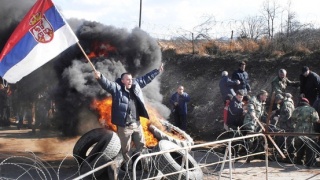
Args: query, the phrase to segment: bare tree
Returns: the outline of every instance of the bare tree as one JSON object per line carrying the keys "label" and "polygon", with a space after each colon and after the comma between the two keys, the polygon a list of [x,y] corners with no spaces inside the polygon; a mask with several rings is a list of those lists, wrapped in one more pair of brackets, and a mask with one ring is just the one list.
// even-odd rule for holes
{"label": "bare tree", "polygon": [[257,40],[263,33],[263,18],[260,16],[249,16],[244,19],[246,20],[242,20],[241,23],[240,31],[241,31],[240,37],[244,37],[249,38],[255,40]]}
{"label": "bare tree", "polygon": [[215,26],[216,22],[215,18],[214,16],[210,16],[206,15],[206,16],[201,17],[204,18],[204,21],[198,25],[193,28],[194,31],[196,35],[195,39],[199,39],[198,38],[202,37],[206,39],[210,39],[210,35],[209,34],[213,27]]}
{"label": "bare tree", "polygon": [[279,14],[280,6],[275,2],[277,1],[273,0],[270,2],[269,0],[265,0],[263,3],[263,6],[262,13],[265,20],[267,22],[266,33],[268,35],[269,39],[273,39],[274,34],[275,30],[275,24],[274,26],[275,21],[275,17],[276,19],[278,12]]}

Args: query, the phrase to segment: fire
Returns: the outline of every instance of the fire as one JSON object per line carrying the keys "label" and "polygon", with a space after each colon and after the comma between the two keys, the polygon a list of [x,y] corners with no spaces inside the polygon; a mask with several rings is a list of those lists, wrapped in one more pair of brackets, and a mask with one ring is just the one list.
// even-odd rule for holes
{"label": "fire", "polygon": [[116,53],[117,49],[108,43],[95,41],[91,45],[91,51],[88,55],[89,58],[102,57],[107,57],[112,53]]}
{"label": "fire", "polygon": [[[111,130],[116,132],[117,128],[111,121],[111,113],[112,99],[113,98],[109,97],[108,98],[101,100],[94,100],[92,104],[92,107],[98,111],[100,116],[99,119],[100,124],[104,124],[105,127]],[[157,119],[158,117],[157,118],[158,113],[153,109],[149,107],[148,108],[149,115],[150,120],[146,119],[147,118],[140,117],[140,121],[143,129],[145,139],[147,147],[153,147],[157,145],[158,141],[154,136],[148,129],[151,122],[157,122],[160,124]]]}
{"label": "fire", "polygon": [[98,111],[100,116],[99,119],[100,124],[104,124],[106,127],[107,128],[111,130],[116,132],[117,131],[117,127],[113,124],[112,125],[111,118],[111,113],[112,99],[113,98],[109,97],[103,100],[94,100],[92,104],[93,108],[97,110]]}

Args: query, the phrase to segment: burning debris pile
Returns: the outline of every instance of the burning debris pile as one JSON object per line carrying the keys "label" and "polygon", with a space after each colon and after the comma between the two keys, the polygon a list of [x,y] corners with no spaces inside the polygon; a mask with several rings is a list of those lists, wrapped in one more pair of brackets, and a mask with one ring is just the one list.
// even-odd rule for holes
{"label": "burning debris pile", "polygon": [[[90,109],[94,101],[100,101],[105,99],[109,96],[98,84],[94,77],[93,70],[83,55],[79,47],[75,45],[65,51],[53,60],[43,66],[13,85],[18,91],[20,95],[19,101],[32,102],[37,100],[37,95],[48,88],[52,99],[55,103],[56,113],[54,123],[65,135],[70,136],[75,135],[80,132],[84,132],[93,126],[97,125],[97,115],[94,110]],[[104,25],[96,22],[91,22],[83,20],[71,19],[68,22],[76,34],[82,47],[90,58],[98,71],[102,72],[109,80],[114,80],[127,71],[135,77],[142,75],[159,66],[161,62],[161,52],[156,41],[145,32],[138,28],[133,29],[130,33],[126,30]],[[1,21],[2,23],[0,34],[0,47],[1,49],[18,23],[25,13],[32,5],[33,1],[24,1],[18,5],[8,0],[0,2]],[[157,110],[164,118],[168,117],[170,112],[168,108],[161,103],[162,99],[160,92],[160,83],[157,78],[150,84],[144,90],[145,99],[149,106]],[[18,7],[19,11],[13,10]]]}

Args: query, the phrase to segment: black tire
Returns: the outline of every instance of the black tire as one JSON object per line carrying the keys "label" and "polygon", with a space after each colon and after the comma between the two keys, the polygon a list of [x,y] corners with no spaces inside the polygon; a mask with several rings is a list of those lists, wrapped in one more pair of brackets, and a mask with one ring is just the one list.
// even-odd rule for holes
{"label": "black tire", "polygon": [[[80,169],[80,173],[82,174],[93,169],[94,168],[99,166],[110,161],[116,157],[120,151],[121,147],[119,138],[115,132],[102,128],[98,128],[90,131],[81,136],[79,140],[76,143],[73,150],[73,154],[79,165]],[[93,174],[97,177],[100,176],[104,171],[104,169]],[[91,150],[90,152],[90,148],[92,148]]]}
{"label": "black tire", "polygon": [[[164,174],[166,174],[176,172],[181,170],[185,170],[185,167],[181,167],[182,161],[183,156],[185,155],[185,151],[184,150],[180,150],[174,152],[166,153],[156,156],[155,159],[156,165],[155,163],[156,168]],[[189,175],[189,179],[194,180],[202,180],[203,178],[203,173],[201,169],[193,157],[188,153],[187,155],[188,157],[188,166],[190,169],[192,168],[196,168],[191,170],[188,171]],[[166,140],[161,140],[156,147],[155,145],[154,151],[157,152],[163,151],[171,149],[179,148],[180,146],[170,141]],[[167,179],[171,180],[175,180],[179,178],[179,173],[170,176],[166,176]],[[186,179],[186,176],[187,172],[183,172],[182,174],[181,172],[181,179]]]}
{"label": "black tire", "polygon": [[167,140],[172,142],[182,147],[190,146],[194,145],[194,142],[192,138],[184,131],[173,125],[167,121],[161,120],[160,119],[161,124],[165,127],[168,132],[173,131],[179,133],[179,135],[183,136],[184,140],[181,140],[174,137],[168,135],[158,128],[156,126],[152,125],[149,126],[149,129],[152,133],[159,141],[162,140]]}

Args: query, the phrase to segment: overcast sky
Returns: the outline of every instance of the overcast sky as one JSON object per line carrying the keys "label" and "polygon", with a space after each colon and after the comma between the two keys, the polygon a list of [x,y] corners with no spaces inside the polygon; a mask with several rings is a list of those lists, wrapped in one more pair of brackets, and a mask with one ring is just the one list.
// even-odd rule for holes
{"label": "overcast sky", "polygon": [[[178,29],[182,29],[188,31],[193,31],[193,28],[202,23],[209,17],[214,17],[215,21],[224,24],[223,29],[215,30],[230,32],[232,28],[229,22],[241,20],[248,16],[261,15],[262,5],[265,0],[142,0],[142,15],[141,28],[154,36],[169,35]],[[139,25],[140,0],[52,0],[59,8],[67,19],[72,17],[100,22],[106,25],[110,25],[121,28],[125,28],[129,30]],[[303,23],[312,23],[319,28],[320,20],[320,0],[291,0],[291,11],[295,12],[298,20]],[[288,0],[275,0],[285,10],[288,6]]]}

